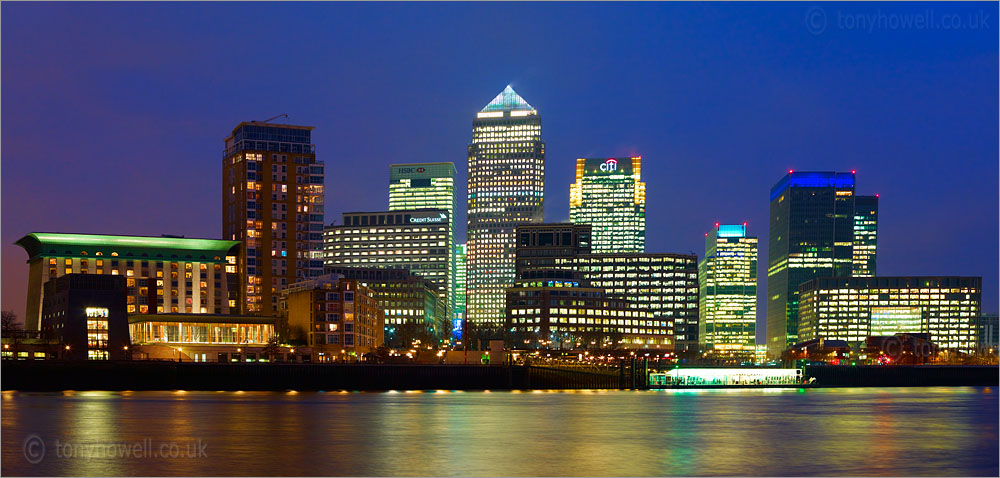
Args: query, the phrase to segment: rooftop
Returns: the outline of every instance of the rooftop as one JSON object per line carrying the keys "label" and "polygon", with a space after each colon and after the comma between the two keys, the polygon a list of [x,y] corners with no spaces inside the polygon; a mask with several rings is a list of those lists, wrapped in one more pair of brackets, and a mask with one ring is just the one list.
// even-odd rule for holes
{"label": "rooftop", "polygon": [[509,111],[512,110],[536,110],[516,93],[510,85],[507,85],[503,91],[499,94],[487,105],[479,112]]}

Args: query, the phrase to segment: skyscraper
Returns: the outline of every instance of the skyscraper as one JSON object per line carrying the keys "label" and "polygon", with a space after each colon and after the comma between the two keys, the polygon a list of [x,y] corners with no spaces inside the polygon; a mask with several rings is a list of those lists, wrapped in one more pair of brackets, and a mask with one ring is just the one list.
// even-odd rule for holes
{"label": "skyscraper", "polygon": [[699,263],[699,343],[718,352],[753,356],[756,342],[757,266],[758,250],[758,238],[746,236],[746,223],[739,225],[715,225],[706,236],[705,256]]}
{"label": "skyscraper", "polygon": [[449,218],[449,235],[447,240],[448,262],[446,272],[446,303],[451,311],[455,309],[455,278],[456,274],[455,247],[457,192],[455,188],[456,178],[456,169],[454,163],[446,162],[432,163],[393,164],[390,168],[389,201],[389,211],[396,211],[426,209],[430,208],[446,210]]}
{"label": "skyscraper", "polygon": [[877,203],[866,197],[855,198],[855,172],[790,172],[770,190],[769,252],[767,306],[767,338],[768,354],[778,357],[784,349],[798,341],[798,302],[799,286],[804,282],[819,277],[851,276],[855,269],[855,244],[859,241],[873,247],[864,250],[866,264],[874,264],[877,223],[868,224],[871,234],[866,236],[855,232],[856,214],[856,198],[866,207],[861,210],[866,216],[877,217]]}
{"label": "skyscraper", "polygon": [[545,145],[541,138],[541,121],[538,112],[508,86],[479,112],[473,122],[473,138],[468,148],[467,259],[467,318],[473,326],[502,327],[505,313],[505,290],[514,282],[515,242],[515,229],[519,224],[543,221],[544,163]]}
{"label": "skyscraper", "polygon": [[455,300],[455,305],[453,319],[453,331],[457,331],[457,335],[453,334],[456,338],[460,338],[464,327],[464,323],[466,316],[466,303],[467,299],[466,290],[466,259],[467,249],[465,243],[456,246],[455,254],[456,274],[454,290]]}
{"label": "skyscraper", "polygon": [[641,180],[641,157],[625,158],[578,158],[576,166],[576,182],[570,186],[570,219],[574,224],[592,224],[592,249],[594,253],[643,253],[645,246],[645,185]]}
{"label": "skyscraper", "polygon": [[277,312],[280,291],[293,283],[323,274],[322,247],[324,216],[324,164],[316,160],[315,147],[310,141],[313,127],[242,121],[225,141],[223,156],[222,187],[223,239],[242,241],[238,269],[247,304],[247,313],[268,315]]}
{"label": "skyscraper", "polygon": [[876,275],[876,265],[875,261],[877,241],[878,209],[878,195],[873,196],[855,196],[853,258],[852,275],[856,277],[870,277]]}

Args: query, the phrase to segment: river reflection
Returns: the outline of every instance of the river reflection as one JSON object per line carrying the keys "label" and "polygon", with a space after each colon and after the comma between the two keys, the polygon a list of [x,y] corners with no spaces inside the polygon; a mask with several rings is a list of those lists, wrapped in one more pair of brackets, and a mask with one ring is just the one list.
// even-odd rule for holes
{"label": "river reflection", "polygon": [[[4,392],[2,396],[2,475],[501,475],[629,475],[957,475],[998,476],[998,394],[990,388],[849,389],[775,390],[480,392],[92,392],[40,393]],[[137,444],[161,456],[126,454],[124,447]],[[46,447],[42,457],[32,440],[39,441]]]}

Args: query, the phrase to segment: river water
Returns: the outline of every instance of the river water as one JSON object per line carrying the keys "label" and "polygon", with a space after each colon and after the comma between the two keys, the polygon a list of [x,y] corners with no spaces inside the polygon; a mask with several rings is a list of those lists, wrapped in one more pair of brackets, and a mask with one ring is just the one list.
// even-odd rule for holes
{"label": "river water", "polygon": [[826,389],[653,391],[433,392],[82,392],[48,393],[3,392],[1,413],[2,475],[416,475],[479,476],[836,475],[901,475],[998,476],[998,394],[995,388],[846,388]]}

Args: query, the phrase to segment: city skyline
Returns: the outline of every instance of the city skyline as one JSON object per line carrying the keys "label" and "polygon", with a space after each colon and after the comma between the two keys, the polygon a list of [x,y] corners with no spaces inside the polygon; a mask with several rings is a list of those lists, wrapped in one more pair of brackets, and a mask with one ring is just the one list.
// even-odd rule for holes
{"label": "city skyline", "polygon": [[[739,115],[761,104],[730,92],[717,99],[693,82],[652,67],[657,78],[674,80],[694,94],[694,101],[666,98],[649,84],[633,81],[661,107],[681,101],[668,109],[693,122],[697,130],[605,82],[582,86],[564,85],[564,73],[540,67],[538,58],[507,62],[476,75],[457,76],[460,86],[452,95],[421,80],[402,89],[379,83],[352,88],[346,116],[360,104],[386,96],[391,102],[431,87],[432,99],[418,99],[414,109],[444,122],[402,126],[382,102],[373,111],[374,126],[360,128],[320,112],[300,96],[284,92],[258,105],[219,99],[206,119],[182,118],[200,109],[194,104],[169,105],[194,85],[181,84],[166,90],[167,104],[139,99],[138,90],[113,91],[114,82],[87,66],[76,91],[93,93],[84,103],[105,125],[95,132],[76,123],[80,113],[69,112],[62,118],[29,112],[49,104],[44,96],[68,80],[54,74],[39,86],[19,83],[32,75],[3,78],[3,86],[28,94],[7,98],[2,113],[20,120],[3,131],[3,307],[24,316],[26,257],[12,242],[27,233],[40,231],[146,235],[175,234],[191,237],[218,237],[219,139],[237,123],[288,112],[290,124],[315,125],[313,141],[328,168],[325,224],[346,211],[385,211],[384,170],[390,163],[452,161],[463,176],[469,116],[508,81],[546,116],[546,223],[568,220],[565,185],[572,182],[573,163],[577,157],[642,155],[648,201],[647,252],[697,253],[712,223],[747,219],[763,243],[767,242],[765,193],[787,170],[858,171],[860,191],[880,195],[878,276],[935,275],[983,276],[983,312],[997,311],[996,238],[984,242],[974,231],[997,230],[995,113],[996,45],[984,50],[968,38],[980,33],[967,32],[965,37],[946,39],[948,54],[932,49],[901,58],[890,55],[894,68],[918,67],[921,77],[894,70],[891,81],[862,68],[847,69],[833,86],[819,78],[827,69],[784,68],[784,73],[809,80],[788,92],[787,98],[804,98],[813,108],[790,104],[772,92],[766,112],[780,119],[745,126]],[[804,61],[813,53],[856,41],[851,32],[831,31],[817,38],[803,27],[800,8],[774,9],[788,26],[782,34],[806,43],[797,53]],[[146,79],[165,64],[187,64],[170,56],[160,62],[130,58],[127,50],[114,50],[107,58],[114,68]],[[879,89],[893,87],[895,97],[879,98],[871,90],[841,107],[819,91],[835,88],[834,97],[843,97],[852,86],[871,82]],[[39,75],[51,66],[34,62],[5,45],[3,65]],[[40,17],[6,29],[67,27],[69,8],[52,10],[51,24],[39,24]],[[717,119],[743,150],[706,141]],[[750,90],[759,93],[787,84],[775,76],[750,75]],[[642,114],[621,126],[599,119],[607,113],[630,109]],[[733,107],[713,118],[696,111],[698,105],[717,105],[716,101],[735,101]],[[892,47],[886,42],[868,54],[866,67],[885,75],[875,64]],[[51,187],[62,194],[38,195],[33,178],[44,170]],[[375,133],[401,136],[398,145],[369,145]],[[28,127],[72,139],[73,145],[45,141]],[[123,34],[117,26],[84,43],[97,44]],[[139,124],[133,135],[110,134],[112,128],[130,128],[114,115]],[[647,7],[655,16],[683,10],[678,6]],[[702,39],[683,27],[670,41]],[[700,48],[720,56],[727,45],[709,42]],[[476,8],[455,5],[444,10],[460,16]],[[850,47],[829,54],[845,59],[857,52]],[[728,25],[726,15],[707,6],[708,14]],[[175,194],[179,186],[191,192],[175,200],[158,200]],[[766,288],[766,267],[758,271],[759,291]],[[585,94],[593,96],[584,109],[572,106]],[[161,29],[183,31],[180,17]],[[762,337],[764,308],[758,308],[758,338]],[[54,48],[53,41],[39,39],[41,52]],[[619,65],[607,54],[600,61],[606,66]],[[917,84],[929,71],[933,86]],[[921,38],[919,32],[892,32],[900,36]],[[127,200],[151,190],[150,200]],[[456,242],[464,242],[465,227],[458,227]],[[86,132],[67,134],[70,123]],[[466,217],[461,199],[457,224]],[[763,16],[761,10],[747,7],[745,13]],[[264,84],[252,80],[250,89],[264,89]],[[673,128],[665,142],[658,131]],[[980,201],[969,207],[969,191]],[[733,35],[750,35],[743,25]],[[654,129],[641,123],[655,117]],[[919,96],[934,91],[941,99]],[[146,45],[159,52],[170,47]],[[759,262],[768,263],[762,247]],[[906,117],[920,112],[921,121]],[[212,57],[204,53],[191,62]]]}

